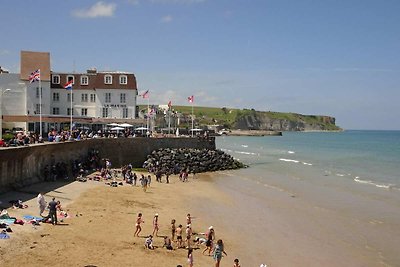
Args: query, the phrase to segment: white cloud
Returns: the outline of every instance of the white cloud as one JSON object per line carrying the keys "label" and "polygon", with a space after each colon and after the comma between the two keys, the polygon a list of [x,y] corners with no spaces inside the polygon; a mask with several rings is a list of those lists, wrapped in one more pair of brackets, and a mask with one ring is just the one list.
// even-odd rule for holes
{"label": "white cloud", "polygon": [[163,17],[162,16],[161,21],[164,23],[170,23],[173,19],[174,18],[170,15],[167,15]]}
{"label": "white cloud", "polygon": [[88,18],[107,17],[113,17],[116,9],[116,4],[114,3],[110,3],[108,4],[101,1],[99,1],[92,6],[88,8],[77,9],[77,10],[72,11],[72,15],[76,17],[83,18]]}

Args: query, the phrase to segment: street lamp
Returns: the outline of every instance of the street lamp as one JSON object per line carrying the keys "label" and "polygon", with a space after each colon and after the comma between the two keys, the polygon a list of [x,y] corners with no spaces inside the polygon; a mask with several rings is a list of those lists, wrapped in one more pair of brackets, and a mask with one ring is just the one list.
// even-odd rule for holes
{"label": "street lamp", "polygon": [[11,89],[3,89],[5,90],[1,90],[0,99],[0,140],[2,140],[2,108],[3,94],[9,91],[11,91]]}

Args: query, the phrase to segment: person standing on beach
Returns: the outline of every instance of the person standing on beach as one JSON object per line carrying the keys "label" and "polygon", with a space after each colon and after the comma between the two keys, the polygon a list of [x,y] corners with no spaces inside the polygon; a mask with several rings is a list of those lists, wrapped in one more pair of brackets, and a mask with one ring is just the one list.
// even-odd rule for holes
{"label": "person standing on beach", "polygon": [[191,248],[191,244],[192,230],[190,223],[188,226],[187,224],[186,233],[186,238],[187,244],[187,248]]}
{"label": "person standing on beach", "polygon": [[224,250],[224,245],[222,240],[220,239],[218,240],[213,252],[213,258],[215,261],[215,267],[219,267],[220,266],[220,262],[222,258],[222,254],[226,254],[224,255],[227,256],[227,254]]}
{"label": "person standing on beach", "polygon": [[182,248],[183,243],[182,236],[182,225],[180,224],[176,230],[176,234],[177,238],[178,248]]}
{"label": "person standing on beach", "polygon": [[191,225],[192,223],[192,218],[190,214],[188,212],[187,216],[186,221],[187,219],[187,225]]}
{"label": "person standing on beach", "polygon": [[151,175],[148,175],[147,178],[147,183],[148,187],[150,187],[151,181]]}
{"label": "person standing on beach", "polygon": [[148,182],[146,177],[142,174],[141,179],[140,179],[142,187],[144,192],[146,192],[147,188],[147,186]]}
{"label": "person standing on beach", "polygon": [[174,219],[172,219],[171,222],[171,240],[174,241],[176,229],[175,222],[176,224],[176,220]]}
{"label": "person standing on beach", "polygon": [[140,224],[145,222],[144,221],[142,218],[142,213],[139,213],[136,220],[136,230],[134,234],[134,238],[135,236],[139,237],[139,233],[140,233],[142,229]]}
{"label": "person standing on beach", "polygon": [[50,218],[52,222],[53,225],[56,225],[57,223],[57,207],[58,203],[56,202],[54,197],[53,197],[51,202],[49,202],[48,207],[49,208],[49,212],[48,216],[44,217],[42,221],[46,221]]}
{"label": "person standing on beach", "polygon": [[188,264],[189,267],[193,267],[193,249],[191,248],[188,249],[188,254],[187,258]]}
{"label": "person standing on beach", "polygon": [[158,236],[159,225],[158,220],[158,214],[156,213],[153,219],[153,231],[152,235],[154,236]]}
{"label": "person standing on beach", "polygon": [[37,197],[37,202],[39,206],[39,215],[42,216],[44,215],[42,215],[46,207],[46,202],[44,196],[42,192],[40,192]]}
{"label": "person standing on beach", "polygon": [[206,234],[206,247],[203,251],[202,254],[204,254],[208,249],[208,255],[210,256],[212,248],[213,248],[213,242],[215,238],[215,234],[214,230],[212,226],[210,226],[208,232]]}

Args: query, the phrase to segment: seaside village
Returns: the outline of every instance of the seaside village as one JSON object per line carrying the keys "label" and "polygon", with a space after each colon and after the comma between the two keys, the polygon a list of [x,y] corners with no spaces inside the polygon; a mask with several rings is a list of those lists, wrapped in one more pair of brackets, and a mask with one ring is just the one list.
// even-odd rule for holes
{"label": "seaside village", "polygon": [[[6,266],[23,257],[30,266],[43,265],[46,259],[42,254],[61,240],[68,243],[78,251],[89,243],[81,243],[84,239],[93,238],[93,246],[106,243],[110,240],[125,244],[130,253],[136,253],[135,264],[124,264],[128,266],[142,266],[140,258],[165,257],[166,265],[150,264],[144,266],[219,266],[229,252],[229,245],[219,229],[205,218],[197,219],[185,205],[175,200],[175,196],[181,191],[184,197],[191,197],[195,194],[203,195],[207,192],[187,193],[192,183],[198,183],[199,173],[211,171],[241,168],[245,166],[224,152],[215,150],[215,139],[205,133],[198,137],[181,139],[192,140],[196,147],[164,148],[156,150],[146,157],[142,166],[127,164],[120,166],[108,157],[104,157],[105,142],[100,149],[91,149],[88,154],[69,161],[60,159],[62,154],[72,153],[67,146],[58,151],[53,145],[84,143],[87,138],[115,142],[127,137],[139,142],[153,140],[155,144],[164,138],[148,138],[153,137],[167,137],[177,139],[179,120],[186,120],[174,112],[156,134],[152,112],[162,112],[167,115],[171,110],[171,105],[140,109],[136,102],[139,97],[149,98],[149,91],[138,93],[135,74],[127,72],[101,72],[93,68],[84,73],[63,73],[52,71],[50,65],[50,53],[21,51],[20,73],[10,73],[2,68],[0,75],[1,111],[0,120],[2,129],[0,139],[1,178],[0,203],[0,266]],[[94,258],[86,255],[85,259],[91,258],[92,262],[88,263],[82,258],[82,266],[114,266],[111,262],[105,263],[101,254]],[[187,209],[179,215],[175,209],[165,211],[152,202],[156,200],[173,205],[181,206]],[[95,190],[92,197],[98,201],[87,212],[79,203],[90,200],[90,190]],[[105,230],[94,226],[108,224],[107,233],[92,238],[89,234]],[[240,266],[240,260],[233,256],[223,266]],[[37,180],[25,183],[22,179],[36,174]],[[53,154],[45,165],[44,160],[51,151],[57,151],[56,161]],[[102,203],[112,199],[116,205],[104,207]],[[198,147],[211,142],[214,149]],[[49,151],[34,154],[34,150],[46,147],[40,151]],[[112,211],[114,220],[104,215]],[[70,266],[56,261],[55,266]],[[19,186],[9,182],[14,179],[19,182]],[[74,203],[81,193],[85,197]],[[186,131],[187,136],[193,136],[194,132]],[[61,246],[66,254],[69,248]],[[120,153],[115,147],[114,154]],[[34,156],[26,156],[28,151]],[[119,237],[121,231],[127,233]]]}

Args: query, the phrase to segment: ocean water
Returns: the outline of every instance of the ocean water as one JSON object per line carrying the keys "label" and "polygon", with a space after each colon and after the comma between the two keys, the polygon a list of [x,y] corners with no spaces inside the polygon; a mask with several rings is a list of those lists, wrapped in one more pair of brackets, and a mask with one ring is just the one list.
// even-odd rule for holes
{"label": "ocean water", "polygon": [[[309,132],[305,133],[299,132],[285,132],[282,137],[226,137],[217,139],[217,148],[221,149],[250,166],[257,172],[265,168],[270,170],[293,169],[300,178],[309,174],[309,169],[314,169],[318,174],[341,177],[362,184],[368,184],[379,188],[400,190],[400,131],[361,131],[355,130],[341,132]],[[294,165],[303,165],[301,168]]]}
{"label": "ocean water", "polygon": [[235,237],[231,244],[226,244],[228,250],[233,250],[244,266],[260,266],[261,262],[273,266],[400,266],[400,255],[398,251],[400,244],[400,131],[346,131],[342,132],[286,132],[280,137],[217,137],[217,147],[250,166],[245,169],[220,172],[215,175],[213,182],[231,200],[202,207],[198,212],[206,214],[212,222],[223,227],[226,234]]}

